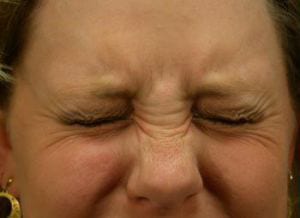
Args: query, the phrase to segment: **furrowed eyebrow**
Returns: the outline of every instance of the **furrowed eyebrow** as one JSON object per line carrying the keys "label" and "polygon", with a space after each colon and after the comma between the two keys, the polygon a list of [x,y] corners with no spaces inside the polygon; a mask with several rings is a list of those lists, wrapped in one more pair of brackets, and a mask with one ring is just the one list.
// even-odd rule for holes
{"label": "furrowed eyebrow", "polygon": [[188,94],[191,96],[193,96],[193,98],[201,98],[206,97],[217,98],[228,97],[236,95],[237,93],[234,89],[233,87],[224,85],[211,85],[205,86],[205,85],[201,87],[196,87],[193,91]]}
{"label": "furrowed eyebrow", "polygon": [[123,104],[119,104],[111,106],[107,106],[94,108],[87,108],[81,107],[69,109],[65,109],[61,111],[58,113],[58,117],[60,121],[65,122],[69,122],[71,118],[72,119],[83,119],[92,120],[96,118],[103,117],[110,117],[122,115],[126,114],[130,114],[132,112],[132,108],[130,104],[124,103]]}
{"label": "furrowed eyebrow", "polygon": [[215,78],[217,79],[209,79],[206,81],[200,82],[199,84],[195,84],[194,88],[191,89],[189,94],[193,94],[191,96],[203,98],[201,97],[221,98],[225,97],[224,98],[248,96],[253,96],[254,99],[256,96],[266,92],[266,89],[263,88],[265,87],[255,88],[254,87],[256,84],[252,82],[248,84],[248,81],[241,80],[233,78],[230,79],[226,78],[225,79],[219,78],[221,79]]}
{"label": "furrowed eyebrow", "polygon": [[130,90],[114,88],[110,88],[108,89],[94,90],[89,93],[94,96],[95,96],[100,99],[109,99],[107,98],[116,99],[132,99],[135,94]]}
{"label": "furrowed eyebrow", "polygon": [[136,90],[133,90],[134,87],[130,87],[123,85],[118,84],[114,84],[114,82],[106,81],[105,81],[96,86],[98,87],[94,89],[89,91],[89,93],[90,95],[98,98],[99,99],[130,99],[134,97],[136,93]]}
{"label": "furrowed eyebrow", "polygon": [[131,110],[131,99],[134,94],[133,92],[123,87],[119,87],[115,85],[111,84],[98,84],[96,88],[87,87],[89,89],[79,89],[80,92],[76,89],[71,88],[63,93],[62,98],[59,98],[57,105],[54,110],[54,112],[60,120],[67,120],[73,117],[85,119],[91,119],[96,117],[111,116],[115,116],[126,113]]}

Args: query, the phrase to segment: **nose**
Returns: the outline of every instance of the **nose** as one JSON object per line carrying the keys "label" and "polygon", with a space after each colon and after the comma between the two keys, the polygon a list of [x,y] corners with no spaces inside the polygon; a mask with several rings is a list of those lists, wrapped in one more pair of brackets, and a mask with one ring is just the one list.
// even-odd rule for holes
{"label": "nose", "polygon": [[139,159],[135,164],[129,176],[127,186],[127,191],[130,199],[132,199],[138,203],[144,203],[140,205],[145,205],[158,208],[174,208],[178,207],[187,201],[189,198],[197,196],[201,191],[203,184],[202,179],[197,166],[197,162],[195,157],[193,157],[193,152],[188,152],[188,150],[182,146],[175,146],[159,147],[159,145],[143,150],[139,155]]}

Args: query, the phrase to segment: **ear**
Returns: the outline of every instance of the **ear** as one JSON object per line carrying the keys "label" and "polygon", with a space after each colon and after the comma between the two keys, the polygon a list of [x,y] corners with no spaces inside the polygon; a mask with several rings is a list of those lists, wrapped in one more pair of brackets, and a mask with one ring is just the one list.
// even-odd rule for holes
{"label": "ear", "polygon": [[[12,150],[9,141],[8,133],[6,128],[4,116],[4,113],[0,111],[0,177],[0,183],[1,187],[4,187],[9,178],[13,178],[14,176],[14,162],[12,156]],[[14,190],[13,186],[10,190],[11,192],[11,189]]]}

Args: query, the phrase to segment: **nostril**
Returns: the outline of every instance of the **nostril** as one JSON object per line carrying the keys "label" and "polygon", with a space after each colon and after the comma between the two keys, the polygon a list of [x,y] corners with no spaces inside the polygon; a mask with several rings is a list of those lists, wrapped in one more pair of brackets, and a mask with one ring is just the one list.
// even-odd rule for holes
{"label": "nostril", "polygon": [[[197,177],[197,175],[193,176],[189,175],[175,178],[174,174],[166,173],[160,177],[155,177],[144,169],[143,174],[136,174],[132,174],[128,182],[127,190],[128,196],[135,204],[144,205],[152,205],[152,207],[174,207],[174,205],[180,205],[184,203],[191,202],[196,199],[202,187],[201,178]],[[162,180],[161,177],[165,177]],[[193,172],[189,173],[192,174]],[[147,175],[150,174],[151,176]]]}
{"label": "nostril", "polygon": [[146,204],[150,202],[151,200],[149,198],[141,196],[134,196],[136,197],[133,196],[129,198],[131,199],[131,201],[136,203],[137,204]]}
{"label": "nostril", "polygon": [[136,201],[141,202],[149,201],[149,199],[145,197],[138,197],[137,196]]}

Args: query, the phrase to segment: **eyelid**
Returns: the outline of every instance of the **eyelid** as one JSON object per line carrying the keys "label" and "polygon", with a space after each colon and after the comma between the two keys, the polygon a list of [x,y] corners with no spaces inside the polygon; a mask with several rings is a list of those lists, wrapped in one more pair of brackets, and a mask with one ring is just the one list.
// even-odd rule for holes
{"label": "eyelid", "polygon": [[94,110],[86,111],[78,110],[66,111],[62,113],[59,117],[59,121],[65,125],[72,126],[76,125],[86,127],[91,127],[102,126],[115,123],[116,122],[124,120],[129,120],[132,113],[132,108],[130,107],[123,107],[122,109],[118,108],[109,110],[108,109],[106,113],[100,112],[98,112]]}
{"label": "eyelid", "polygon": [[226,117],[215,116],[213,117],[207,117],[203,116],[205,117],[201,117],[201,119],[210,121],[211,122],[215,124],[220,124],[230,126],[240,126],[248,124],[253,124],[254,122],[254,121],[248,118],[244,118],[234,119]]}
{"label": "eyelid", "polygon": [[227,115],[220,115],[216,113],[204,112],[203,112],[193,109],[193,119],[196,121],[208,121],[216,125],[221,125],[234,127],[235,126],[241,126],[249,124],[253,124],[259,121],[254,118],[258,116],[253,116],[253,114],[246,116],[248,115],[240,115],[235,117],[231,117]]}
{"label": "eyelid", "polygon": [[64,121],[65,124],[71,126],[72,126],[76,125],[90,128],[107,125],[113,124],[120,121],[130,120],[131,119],[127,116],[113,116],[109,117],[105,117],[89,119],[69,119]]}

